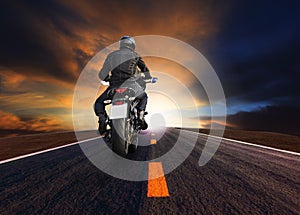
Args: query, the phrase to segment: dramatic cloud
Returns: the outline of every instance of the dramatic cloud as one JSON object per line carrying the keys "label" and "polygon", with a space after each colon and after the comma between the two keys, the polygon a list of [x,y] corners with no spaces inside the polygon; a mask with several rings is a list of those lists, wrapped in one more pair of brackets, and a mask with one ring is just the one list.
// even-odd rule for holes
{"label": "dramatic cloud", "polygon": [[251,112],[240,112],[234,115],[230,115],[228,118],[228,122],[233,123],[228,127],[250,130],[275,131],[276,132],[284,132],[297,135],[300,135],[299,124],[300,118],[299,111],[299,107],[281,106],[267,106],[267,107]]}
{"label": "dramatic cloud", "polygon": [[[276,113],[283,119],[289,118],[285,114],[292,108],[298,109],[300,92],[297,86],[300,80],[299,63],[300,34],[299,1],[284,3],[269,3],[250,1],[151,1],[146,0],[138,1],[37,1],[29,0],[20,2],[0,1],[0,21],[3,31],[0,35],[0,109],[10,124],[0,126],[11,129],[31,129],[37,131],[37,127],[28,125],[41,125],[42,130],[70,129],[72,125],[71,120],[71,111],[73,91],[77,78],[86,64],[98,51],[115,42],[123,35],[145,35],[154,34],[174,37],[192,45],[205,55],[218,74],[223,85],[227,99],[229,118],[228,125],[243,128],[260,129],[261,122],[242,121],[245,115],[257,118],[272,112],[272,108],[281,107]],[[197,107],[203,107],[208,104],[205,92],[195,78],[178,65],[162,60],[145,58],[150,68],[156,71],[174,75],[191,89]],[[277,124],[267,117],[263,118],[265,123],[262,129],[267,129],[277,125],[283,131],[291,131],[288,124]],[[210,122],[200,122],[200,126],[207,126]]]}
{"label": "dramatic cloud", "polygon": [[[1,100],[0,109],[19,117],[38,117],[44,110],[46,115],[57,115],[59,110],[69,109],[69,116],[71,111],[72,93],[75,82],[84,66],[95,53],[111,43],[118,41],[121,35],[127,34],[131,35],[156,34],[170,36],[187,41],[197,41],[197,44],[216,33],[218,28],[218,20],[224,11],[221,7],[215,8],[208,3],[172,1],[174,2],[163,1],[158,4],[148,1],[137,1],[118,2],[100,1],[96,2],[88,1],[78,1],[74,2],[66,1],[49,1],[43,2],[27,1],[16,4],[12,2],[0,2],[1,9],[0,17],[5,33],[0,35],[1,53],[0,63],[1,69]],[[183,81],[190,82],[191,78],[178,74],[178,78],[183,77]],[[68,117],[66,113],[59,114]],[[176,73],[178,68],[171,71]]]}
{"label": "dramatic cloud", "polygon": [[21,131],[22,133],[27,132],[41,132],[58,131],[70,129],[71,128],[66,128],[63,121],[58,117],[53,116],[49,117],[43,117],[41,116],[36,118],[26,119],[22,119],[10,113],[0,111],[0,116],[1,120],[0,125],[0,132],[8,130],[14,131]]}
{"label": "dramatic cloud", "polygon": [[7,33],[0,36],[3,56],[0,61],[1,66],[9,67],[13,69],[18,68],[22,69],[27,68],[25,71],[19,71],[23,74],[37,75],[42,72],[66,81],[74,81],[84,65],[97,51],[114,42],[118,41],[121,35],[128,34],[132,35],[155,34],[170,36],[187,41],[200,37],[202,39],[196,41],[201,41],[215,33],[217,29],[217,20],[221,15],[222,9],[217,10],[205,3],[173,1],[172,3],[166,1],[159,4],[145,1],[112,2],[108,1],[100,1],[96,2],[88,1],[80,1],[72,2],[68,1],[50,2],[51,1],[43,2],[28,1],[18,4],[10,3],[6,2],[1,5],[5,9],[0,16],[2,22]]}
{"label": "dramatic cloud", "polygon": [[1,73],[0,77],[1,79],[0,105],[1,117],[0,129],[10,130],[15,129],[23,132],[38,131],[67,130],[72,128],[71,125],[71,121],[70,110],[72,106],[72,91],[69,90],[74,87],[70,84],[54,78],[55,77],[35,76],[27,76],[10,70],[0,69]]}
{"label": "dramatic cloud", "polygon": [[217,44],[212,50],[215,53],[207,53],[212,56],[212,62],[221,79],[228,99],[229,105],[238,105],[240,102],[247,103],[251,106],[252,103],[262,103],[274,105],[292,103],[299,102],[300,91],[296,88],[300,80],[299,66],[300,32],[299,27],[300,23],[299,16],[300,1],[295,1],[284,4],[275,1],[271,5],[265,2],[261,2],[257,4],[252,1],[247,1],[235,4],[222,26],[216,39]]}

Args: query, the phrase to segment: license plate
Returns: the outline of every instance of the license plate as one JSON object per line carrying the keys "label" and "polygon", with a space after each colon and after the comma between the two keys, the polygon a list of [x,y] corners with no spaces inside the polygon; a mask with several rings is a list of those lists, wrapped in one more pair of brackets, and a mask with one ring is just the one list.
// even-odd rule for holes
{"label": "license plate", "polygon": [[126,118],[127,116],[127,108],[128,106],[126,102],[125,104],[119,105],[112,105],[111,107],[110,114],[109,118],[111,119],[115,119]]}

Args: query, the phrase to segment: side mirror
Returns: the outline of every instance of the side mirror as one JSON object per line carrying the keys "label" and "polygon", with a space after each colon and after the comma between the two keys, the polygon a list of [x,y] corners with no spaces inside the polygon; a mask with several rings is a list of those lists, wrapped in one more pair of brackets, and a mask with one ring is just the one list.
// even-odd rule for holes
{"label": "side mirror", "polygon": [[151,83],[156,83],[158,79],[159,78],[154,77],[151,79]]}

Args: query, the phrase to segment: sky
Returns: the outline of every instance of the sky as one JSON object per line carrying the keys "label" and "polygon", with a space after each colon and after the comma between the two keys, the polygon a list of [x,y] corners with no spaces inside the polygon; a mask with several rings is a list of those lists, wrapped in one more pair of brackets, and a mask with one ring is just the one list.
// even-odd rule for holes
{"label": "sky", "polygon": [[[0,36],[0,136],[8,136],[51,131],[72,130],[72,102],[75,85],[85,65],[102,49],[116,42],[124,35],[160,35],[172,37],[183,41],[194,47],[206,57],[219,77],[224,90],[227,106],[227,128],[275,131],[300,135],[299,99],[300,63],[299,59],[300,37],[300,1],[196,1],[132,1],[46,1],[28,1],[0,1],[0,22],[2,30]],[[144,58],[151,70],[171,75],[189,87],[197,107],[203,107],[207,104],[202,87],[177,64],[162,59]],[[211,117],[203,115],[200,123],[197,116],[187,114],[186,117],[201,127],[206,127]],[[153,96],[149,101],[149,108],[156,102]],[[178,91],[179,98],[185,96]]]}

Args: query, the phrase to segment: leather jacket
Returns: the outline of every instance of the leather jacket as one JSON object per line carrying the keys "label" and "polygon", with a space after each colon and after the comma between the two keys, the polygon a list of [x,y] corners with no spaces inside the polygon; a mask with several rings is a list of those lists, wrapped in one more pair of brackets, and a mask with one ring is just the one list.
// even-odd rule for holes
{"label": "leather jacket", "polygon": [[149,70],[140,56],[135,52],[128,48],[121,48],[121,49],[113,52],[108,55],[104,63],[102,68],[98,74],[100,79],[105,81],[109,81],[109,82],[111,86],[116,85],[120,85],[128,79],[134,76],[137,70],[137,66],[141,71],[143,74],[144,72],[146,79],[151,78]]}

